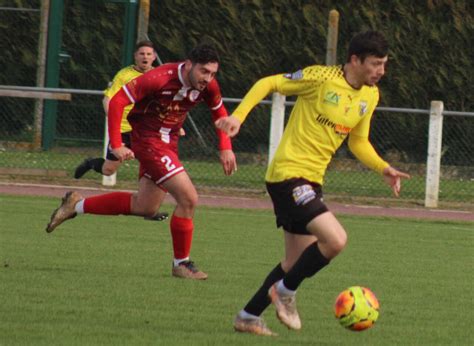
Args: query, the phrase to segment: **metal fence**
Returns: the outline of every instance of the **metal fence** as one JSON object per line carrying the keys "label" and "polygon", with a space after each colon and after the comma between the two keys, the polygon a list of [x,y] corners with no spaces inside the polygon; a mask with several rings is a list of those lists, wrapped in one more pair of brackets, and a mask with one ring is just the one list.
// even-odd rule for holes
{"label": "metal fence", "polygon": [[[88,90],[19,88],[23,90],[48,90],[73,93],[72,102],[58,101],[58,113],[56,131],[52,149],[47,151],[33,149],[32,144],[35,132],[31,115],[35,99],[0,97],[0,174],[6,177],[59,180],[65,183],[73,183],[72,175],[75,167],[85,158],[102,155],[105,118],[101,106],[102,92]],[[198,187],[233,191],[263,193],[265,169],[268,163],[268,155],[271,109],[271,102],[267,101],[255,108],[243,126],[239,135],[233,142],[239,165],[237,173],[231,177],[225,177],[219,164],[215,131],[207,107],[199,106],[190,115],[184,126],[187,135],[181,139],[179,149],[185,167]],[[387,161],[412,175],[412,179],[404,182],[402,200],[422,203],[425,195],[429,115],[427,110],[400,109],[396,113],[393,109],[381,107],[376,110],[371,133],[371,140],[377,150]],[[472,153],[472,137],[474,133],[474,118],[465,113],[444,111],[444,117],[441,165],[440,198],[441,205],[456,203],[470,204],[474,202],[474,159]],[[336,154],[327,172],[325,183],[325,193],[329,196],[341,196],[349,201],[359,197],[392,199],[390,190],[385,186],[379,176],[363,167],[351,154],[345,143]],[[128,162],[118,173],[119,187],[127,183],[134,186],[138,171],[136,162]],[[96,172],[89,172],[80,183],[94,186],[102,180]],[[236,106],[237,99],[224,98],[226,105],[230,113]],[[286,107],[285,114],[287,118],[292,107]]]}
{"label": "metal fence", "polygon": [[[80,2],[84,6],[71,6],[79,2],[69,1],[65,2],[64,23],[70,30],[65,31],[62,40],[59,69],[61,91],[73,93],[72,101],[58,101],[52,124],[55,128],[51,148],[45,152],[39,148],[37,139],[44,127],[36,107],[40,102],[32,98],[0,97],[0,179],[17,179],[59,181],[66,184],[76,184],[71,175],[74,169],[85,157],[101,156],[105,122],[101,104],[102,92],[95,90],[68,90],[63,88],[95,89],[103,85],[123,64],[121,60],[124,33],[127,26],[126,9],[120,1]],[[180,156],[196,185],[202,188],[262,193],[264,189],[263,179],[268,162],[271,104],[265,103],[256,108],[243,126],[240,135],[232,142],[238,158],[239,171],[231,177],[224,177],[219,166],[216,138],[208,110],[204,107],[197,107],[183,126],[187,134],[180,140]],[[372,124],[371,140],[378,151],[388,162],[412,174],[413,178],[403,185],[402,200],[424,204],[429,118],[428,109],[393,112],[387,108],[378,108]],[[24,1],[7,1],[0,6],[0,51],[0,64],[11,69],[0,74],[0,85],[39,85],[37,76],[39,68],[41,17],[40,9],[45,3],[39,0]],[[461,203],[465,205],[474,205],[474,160],[472,140],[474,136],[474,118],[454,112],[444,112],[440,191],[441,206]],[[358,198],[392,199],[390,191],[376,174],[369,171],[356,161],[344,144],[334,158],[328,170],[325,183],[326,196],[341,196],[347,201]],[[135,186],[137,174],[137,162],[127,162],[118,173],[118,186]],[[98,185],[102,178],[95,173],[88,173],[80,183],[87,185]],[[226,105],[230,112],[235,108],[237,99],[226,99]],[[91,57],[96,63],[92,75],[89,63]],[[13,29],[22,42],[8,34]],[[101,21],[96,15],[100,11],[107,20]],[[102,27],[103,35],[95,36],[96,29]],[[86,52],[83,47],[101,47]],[[24,64],[14,64],[20,55]],[[91,21],[79,21],[86,16]],[[287,118],[291,107],[286,107]]]}

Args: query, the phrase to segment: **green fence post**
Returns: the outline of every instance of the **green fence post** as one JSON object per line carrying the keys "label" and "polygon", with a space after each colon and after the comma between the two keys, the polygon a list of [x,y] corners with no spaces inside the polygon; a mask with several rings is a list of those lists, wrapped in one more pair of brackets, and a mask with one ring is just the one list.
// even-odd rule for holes
{"label": "green fence post", "polygon": [[130,0],[124,5],[126,6],[125,10],[124,39],[123,43],[122,60],[122,66],[130,65],[133,61],[133,57],[132,57],[134,49],[136,33],[137,26],[138,4],[137,0]]}
{"label": "green fence post", "polygon": [[[46,74],[45,87],[57,88],[59,84],[59,66],[62,32],[62,28],[64,4],[64,0],[52,0],[50,10],[48,30],[48,44],[47,53]],[[44,112],[42,140],[42,148],[46,150],[50,149],[54,140],[56,130],[57,108],[57,101],[53,100],[45,100],[44,105]]]}

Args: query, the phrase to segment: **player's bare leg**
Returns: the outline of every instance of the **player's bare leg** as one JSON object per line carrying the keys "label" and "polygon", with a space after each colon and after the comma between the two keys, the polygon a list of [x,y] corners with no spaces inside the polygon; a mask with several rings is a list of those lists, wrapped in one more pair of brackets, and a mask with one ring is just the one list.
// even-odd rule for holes
{"label": "player's bare leg", "polygon": [[[102,175],[106,176],[110,176],[117,172],[121,165],[121,162],[117,160],[112,160],[100,158],[86,158],[76,169],[74,174],[74,178],[79,179],[86,173],[91,169]],[[167,212],[159,212],[157,208],[154,214],[149,216],[144,216],[145,220],[158,221],[162,221],[168,219],[169,215]],[[165,197],[166,193],[162,193],[162,198],[158,205],[160,206]]]}
{"label": "player's bare leg", "polygon": [[[281,280],[280,280],[271,286],[268,292],[269,297],[275,307],[277,318],[290,329],[297,330],[301,329],[301,321],[296,306],[296,291],[292,292],[284,287]],[[285,272],[289,272],[294,265],[308,246],[316,242],[317,238],[312,235],[304,235],[294,234],[284,231],[285,241],[285,258],[281,263],[282,268]]]}
{"label": "player's bare leg", "polygon": [[[169,214],[166,212],[159,212],[159,208],[160,208],[166,196],[166,192],[149,179],[144,177],[140,179],[139,187],[139,191],[132,199],[132,213],[141,213],[137,215],[143,215],[145,220],[157,221],[161,221],[169,219]],[[150,208],[156,208],[152,212]],[[140,194],[140,190],[142,191]]]}
{"label": "player's bare leg", "polygon": [[137,193],[133,194],[131,202],[131,214],[146,217],[153,217],[160,206],[165,197],[166,192],[160,188],[151,180],[145,177],[142,177],[139,182],[139,188]]}
{"label": "player's bare leg", "polygon": [[273,285],[269,291],[269,295],[277,311],[277,315],[281,322],[291,329],[301,329],[301,322],[296,307],[295,297],[297,288],[305,279],[313,276],[320,270],[329,264],[329,261],[339,253],[344,248],[347,238],[345,231],[334,215],[330,211],[319,215],[309,222],[306,228],[314,237],[310,235],[306,236],[285,232],[285,242],[286,256],[285,260],[282,264],[283,268],[288,271],[284,278]]}
{"label": "player's bare leg", "polygon": [[203,280],[207,279],[208,275],[197,268],[193,261],[189,259],[192,242],[194,228],[193,223],[194,212],[198,200],[198,196],[194,186],[186,172],[184,171],[164,182],[163,186],[173,197],[177,203],[175,210],[171,219],[170,226],[173,242],[174,257],[172,269],[172,275],[176,277]]}

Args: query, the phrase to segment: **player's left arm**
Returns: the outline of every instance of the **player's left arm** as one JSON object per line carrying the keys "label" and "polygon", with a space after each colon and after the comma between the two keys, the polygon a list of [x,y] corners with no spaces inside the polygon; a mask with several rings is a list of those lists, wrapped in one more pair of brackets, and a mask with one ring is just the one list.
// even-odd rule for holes
{"label": "player's left arm", "polygon": [[[220,159],[225,175],[232,175],[237,169],[236,157],[232,149],[232,145],[231,140],[227,134],[220,129],[216,128],[216,132],[218,139],[218,143],[220,154]],[[227,117],[228,113],[224,105],[218,84],[214,79],[208,87],[208,92],[205,98],[205,100],[212,113],[212,120],[214,124],[218,119]]]}
{"label": "player's left arm", "polygon": [[373,147],[369,140],[370,124],[373,112],[378,101],[378,92],[370,110],[350,133],[348,142],[349,148],[356,158],[369,168],[377,172],[382,175],[384,180],[392,189],[394,195],[398,197],[401,189],[401,178],[411,178],[408,174],[400,171],[390,166],[390,164],[383,160]]}

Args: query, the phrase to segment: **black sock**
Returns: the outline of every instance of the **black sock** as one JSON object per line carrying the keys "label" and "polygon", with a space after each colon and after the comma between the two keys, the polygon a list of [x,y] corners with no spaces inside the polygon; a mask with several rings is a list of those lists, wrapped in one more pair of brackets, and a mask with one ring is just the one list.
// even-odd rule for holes
{"label": "black sock", "polygon": [[247,304],[244,309],[247,312],[254,315],[259,316],[262,314],[265,309],[269,306],[271,302],[268,296],[268,291],[273,284],[278,281],[284,277],[285,273],[281,267],[280,262],[269,274],[265,280],[263,284]]}
{"label": "black sock", "polygon": [[102,174],[102,169],[104,162],[105,164],[105,159],[101,158],[94,158],[90,160],[89,159],[88,163],[91,168],[95,171],[101,174]]}
{"label": "black sock", "polygon": [[303,280],[312,276],[316,274],[320,270],[327,265],[330,261],[322,255],[318,246],[317,242],[315,242],[308,246],[301,255],[295,264],[285,276],[283,281],[284,286],[290,290],[296,290]]}

